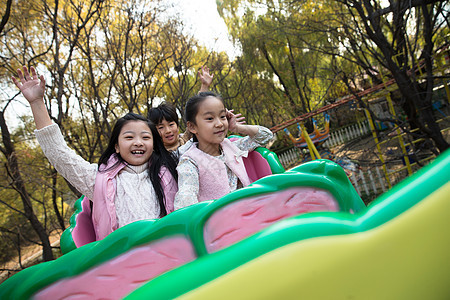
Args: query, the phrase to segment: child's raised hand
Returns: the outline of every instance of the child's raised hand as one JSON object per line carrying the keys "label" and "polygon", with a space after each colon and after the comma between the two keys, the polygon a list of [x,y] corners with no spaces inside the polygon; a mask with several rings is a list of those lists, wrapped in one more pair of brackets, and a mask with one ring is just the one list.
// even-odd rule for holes
{"label": "child's raised hand", "polygon": [[45,88],[45,80],[43,76],[38,77],[34,68],[35,67],[30,67],[31,73],[31,77],[27,69],[24,65],[23,69],[23,73],[20,69],[17,70],[20,81],[13,77],[12,78],[15,85],[19,88],[26,99],[29,103],[34,116],[34,120],[36,125],[36,129],[40,129],[52,124],[51,120],[43,100]]}
{"label": "child's raised hand", "polygon": [[245,124],[245,117],[242,117],[242,115],[240,113],[235,115],[233,112],[233,110],[227,110],[226,115],[228,122],[228,129],[233,132],[237,132],[237,128],[239,124],[240,125]]}
{"label": "child's raised hand", "polygon": [[210,72],[209,68],[205,66],[202,66],[201,71],[198,72],[199,77],[201,82],[202,88],[203,89],[207,89],[205,90],[206,92],[209,88],[212,82],[214,75],[211,75]]}
{"label": "child's raised hand", "polygon": [[19,80],[12,76],[12,80],[14,83],[21,91],[24,96],[30,104],[34,103],[36,101],[42,101],[44,95],[45,87],[45,80],[42,74],[40,77],[37,76],[35,68],[33,67],[30,68],[31,72],[31,77],[26,66],[23,67],[23,73],[19,68],[17,71]]}

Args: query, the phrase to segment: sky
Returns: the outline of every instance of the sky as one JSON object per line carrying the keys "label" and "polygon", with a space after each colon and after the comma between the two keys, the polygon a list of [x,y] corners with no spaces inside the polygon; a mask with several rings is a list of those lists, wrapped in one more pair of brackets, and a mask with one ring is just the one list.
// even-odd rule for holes
{"label": "sky", "polygon": [[216,0],[172,0],[176,5],[176,7],[179,11],[182,18],[186,25],[188,30],[199,40],[199,42],[207,47],[211,50],[219,51],[226,51],[228,55],[232,58],[238,54],[228,36],[227,27],[217,11]]}

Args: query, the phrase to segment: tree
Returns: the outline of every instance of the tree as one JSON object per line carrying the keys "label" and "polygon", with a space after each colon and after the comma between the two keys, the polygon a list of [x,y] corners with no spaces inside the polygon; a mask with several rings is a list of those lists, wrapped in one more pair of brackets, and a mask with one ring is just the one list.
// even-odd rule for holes
{"label": "tree", "polygon": [[[310,18],[319,18],[320,13],[314,10],[314,5],[307,5],[312,1],[305,1],[300,9],[290,1],[242,1],[230,0],[222,2],[219,9],[236,41],[241,45],[243,53],[242,60],[246,62],[248,68],[255,69],[261,80],[269,80],[273,82],[272,87],[274,92],[271,102],[282,102],[279,112],[286,119],[310,112],[324,104],[325,100],[334,96],[332,87],[335,82],[335,77],[329,69],[330,58],[320,51],[311,51],[312,46],[319,48],[328,46],[329,41],[320,34],[311,33],[306,26],[296,26],[305,23]],[[304,40],[307,34],[308,40]]]}
{"label": "tree", "polygon": [[[419,137],[430,138],[441,152],[448,148],[448,144],[443,137],[432,111],[432,101],[435,76],[433,70],[435,66],[434,57],[444,45],[440,43],[436,43],[442,35],[448,34],[448,1],[415,0],[417,1],[390,1],[384,8],[381,1],[325,1],[334,7],[334,13],[330,15],[326,33],[332,36],[336,42],[335,47],[324,50],[343,59],[351,62],[372,78],[375,84],[390,78],[394,78],[401,96],[393,99],[406,113],[411,129],[418,128],[421,133]],[[393,120],[407,132],[409,131],[400,120]],[[323,24],[317,27],[312,26],[313,31],[320,27],[323,32]]]}
{"label": "tree", "polygon": [[[417,0],[409,1],[370,1],[336,0],[314,1],[304,0],[288,1],[232,0],[221,1],[219,11],[226,22],[232,35],[242,48],[244,59],[258,67],[260,75],[267,72],[276,79],[274,87],[278,88],[279,94],[284,93],[290,109],[297,114],[307,112],[317,105],[322,105],[323,100],[344,96],[337,79],[342,79],[348,87],[347,94],[352,93],[355,88],[360,88],[365,76],[369,76],[375,85],[391,78],[395,79],[401,96],[393,99],[397,105],[402,107],[408,116],[409,130],[401,120],[391,119],[407,132],[411,129],[418,128],[421,137],[431,139],[440,151],[447,149],[448,145],[441,133],[432,111],[432,99],[435,76],[433,72],[434,64],[433,58],[443,45],[441,37],[448,35],[448,1]],[[352,79],[358,78],[355,83],[351,84]],[[420,75],[419,68],[424,75]]]}
{"label": "tree", "polygon": [[164,36],[164,44],[162,44],[163,52],[168,58],[163,62],[160,74],[164,86],[161,91],[160,96],[173,104],[178,110],[183,118],[184,116],[184,108],[186,103],[189,98],[198,92],[199,88],[198,84],[197,72],[202,65],[202,61],[207,61],[208,52],[204,48],[199,46],[196,40],[191,36],[183,34],[184,28],[184,24],[174,21],[166,25],[162,33]]}

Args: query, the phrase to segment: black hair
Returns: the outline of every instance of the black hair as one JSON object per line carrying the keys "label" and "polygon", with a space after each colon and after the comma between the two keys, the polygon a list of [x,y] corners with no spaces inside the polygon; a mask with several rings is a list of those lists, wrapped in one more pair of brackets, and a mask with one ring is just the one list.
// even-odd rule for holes
{"label": "black hair", "polygon": [[[189,99],[186,104],[185,109],[185,118],[186,122],[192,122],[193,124],[197,124],[196,123],[195,119],[198,113],[199,109],[199,105],[208,97],[214,97],[218,99],[223,103],[223,99],[220,95],[213,92],[208,91],[206,92],[201,92],[194,96],[190,98]],[[194,133],[193,135],[193,141],[196,142],[198,141]]]}
{"label": "black hair", "polygon": [[156,125],[157,125],[163,121],[164,118],[167,122],[175,122],[179,127],[178,113],[177,115],[176,109],[173,105],[163,102],[163,103],[158,106],[159,107],[151,108],[148,113],[148,118]]}
{"label": "black hair", "polygon": [[112,131],[110,139],[107,148],[101,156],[98,163],[99,168],[99,172],[103,172],[107,170],[100,171],[100,166],[105,165],[106,166],[109,159],[112,155],[116,155],[119,161],[108,169],[114,168],[118,164],[123,163],[127,164],[123,159],[120,154],[115,152],[115,148],[118,142],[120,133],[124,125],[131,121],[142,121],[146,123],[152,132],[153,140],[153,152],[148,163],[148,171],[150,180],[157,196],[160,209],[160,217],[167,215],[167,210],[164,201],[165,198],[160,176],[159,176],[162,166],[166,167],[176,181],[178,180],[178,175],[176,169],[177,163],[172,155],[167,151],[157,130],[155,125],[151,121],[140,115],[132,113],[129,113],[117,120]]}

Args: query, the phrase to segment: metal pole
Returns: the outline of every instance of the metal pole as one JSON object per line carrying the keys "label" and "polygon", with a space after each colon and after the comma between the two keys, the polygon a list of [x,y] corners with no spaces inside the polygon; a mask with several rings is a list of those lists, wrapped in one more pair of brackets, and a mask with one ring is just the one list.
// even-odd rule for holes
{"label": "metal pole", "polygon": [[319,159],[321,159],[321,157],[318,151],[310,138],[308,133],[305,128],[303,123],[300,123],[301,128],[304,133],[304,137],[309,149],[312,160]]}
{"label": "metal pole", "polygon": [[[408,172],[409,175],[412,175],[412,170],[408,155],[402,135],[402,133],[399,127],[397,127],[396,132],[397,132],[397,136],[403,155]],[[386,96],[386,98],[388,103],[389,109],[393,117],[395,118],[396,116],[395,110],[391,99],[390,93],[389,92]]]}
{"label": "metal pole", "polygon": [[391,184],[388,173],[386,167],[385,161],[382,154],[381,148],[379,144],[379,140],[378,139],[373,121],[369,112],[366,108],[365,111],[367,118],[369,122],[369,126],[372,132],[373,137],[375,141],[377,147],[378,153],[379,158],[382,163],[383,169],[386,179],[387,183],[389,188],[391,188]]}

